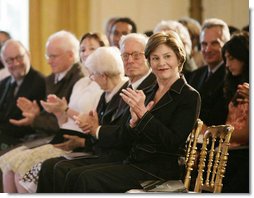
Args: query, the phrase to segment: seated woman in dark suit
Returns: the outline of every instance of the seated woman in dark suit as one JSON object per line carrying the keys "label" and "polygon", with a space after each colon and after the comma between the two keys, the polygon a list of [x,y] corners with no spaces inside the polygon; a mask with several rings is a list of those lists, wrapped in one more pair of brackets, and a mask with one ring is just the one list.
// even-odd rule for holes
{"label": "seated woman in dark suit", "polygon": [[[178,163],[178,158],[180,154],[179,150],[184,147],[185,142],[199,115],[200,103],[200,97],[197,91],[187,84],[184,78],[180,73],[186,58],[186,53],[183,45],[179,37],[175,32],[170,31],[167,33],[158,33],[150,37],[145,51],[145,55],[153,71],[157,78],[157,83],[148,90],[146,96],[141,90],[124,89],[121,95],[124,100],[130,106],[131,118],[128,122],[123,137],[130,137],[124,141],[130,141],[132,145],[128,156],[123,162],[86,165],[68,173],[64,182],[64,192],[125,192],[130,189],[137,188],[141,188],[139,181],[143,180],[158,179],[164,180],[173,179],[180,179],[181,173],[181,169]],[[54,178],[57,179],[57,173]]]}

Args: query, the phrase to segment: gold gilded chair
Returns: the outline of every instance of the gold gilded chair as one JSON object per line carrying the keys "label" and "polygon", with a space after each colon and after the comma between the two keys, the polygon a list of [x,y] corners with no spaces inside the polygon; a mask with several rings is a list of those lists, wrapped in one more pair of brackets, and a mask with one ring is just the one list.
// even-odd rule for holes
{"label": "gold gilded chair", "polygon": [[[208,127],[204,135],[203,140],[198,166],[198,173],[195,185],[194,192],[201,192],[203,191],[216,193],[220,193],[222,189],[223,185],[223,178],[225,173],[228,157],[228,149],[230,142],[231,135],[234,129],[234,127],[230,125],[219,125],[213,126]],[[208,156],[208,160],[206,159]]]}
{"label": "gold gilded chair", "polygon": [[185,167],[186,171],[185,172],[184,185],[187,190],[189,190],[190,186],[191,178],[191,173],[193,169],[193,165],[194,166],[197,154],[197,144],[198,138],[202,129],[203,123],[200,119],[197,119],[196,125],[195,126],[191,133],[190,133],[187,144],[185,162]]}
{"label": "gold gilded chair", "polygon": [[197,119],[197,121],[193,129],[188,137],[186,144],[185,166],[185,174],[184,183],[180,180],[172,180],[166,181],[154,180],[150,180],[142,182],[141,185],[144,189],[133,189],[126,192],[128,193],[135,193],[156,192],[184,192],[188,191],[190,185],[191,177],[191,172],[192,172],[196,157],[197,151],[197,145],[198,137],[201,131],[203,124],[203,122],[199,119]]}

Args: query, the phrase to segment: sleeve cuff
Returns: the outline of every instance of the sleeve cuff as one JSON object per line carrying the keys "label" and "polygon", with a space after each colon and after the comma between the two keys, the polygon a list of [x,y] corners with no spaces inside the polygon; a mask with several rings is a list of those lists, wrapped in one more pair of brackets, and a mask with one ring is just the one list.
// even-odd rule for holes
{"label": "sleeve cuff", "polygon": [[96,131],[96,136],[95,137],[98,141],[99,137],[99,131],[101,127],[102,126],[99,126]]}

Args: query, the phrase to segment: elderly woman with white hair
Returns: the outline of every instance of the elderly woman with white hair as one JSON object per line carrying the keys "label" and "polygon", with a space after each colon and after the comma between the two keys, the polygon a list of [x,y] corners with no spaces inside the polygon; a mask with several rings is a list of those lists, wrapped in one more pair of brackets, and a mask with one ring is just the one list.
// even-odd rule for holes
{"label": "elderly woman with white hair", "polygon": [[184,25],[179,22],[175,20],[162,20],[156,25],[153,31],[154,33],[163,32],[167,32],[171,30],[174,31],[178,34],[182,41],[186,52],[187,58],[184,64],[182,72],[185,76],[185,77],[187,81],[190,74],[190,73],[196,69],[197,69],[197,66],[195,62],[191,57],[192,51],[192,42],[188,30]]}

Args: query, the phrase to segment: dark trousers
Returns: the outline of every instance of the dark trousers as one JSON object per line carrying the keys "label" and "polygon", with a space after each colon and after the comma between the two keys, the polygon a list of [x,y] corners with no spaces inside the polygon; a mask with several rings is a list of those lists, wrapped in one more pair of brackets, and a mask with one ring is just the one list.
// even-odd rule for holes
{"label": "dark trousers", "polygon": [[0,151],[3,151],[11,148],[20,143],[24,141],[24,139],[26,136],[31,134],[35,134],[35,130],[34,130],[30,127],[21,127],[12,125],[8,123],[0,123]]}
{"label": "dark trousers", "polygon": [[157,179],[150,175],[137,169],[131,165],[127,164],[119,164],[115,163],[113,164],[103,164],[91,165],[83,167],[79,170],[76,170],[74,175],[72,171],[71,177],[68,177],[67,180],[68,188],[65,189],[65,192],[76,193],[86,193],[84,192],[93,193],[123,193],[131,189],[138,189],[142,188],[139,183],[139,181],[153,179]]}
{"label": "dark trousers", "polygon": [[49,159],[43,162],[42,165],[41,170],[39,174],[39,178],[37,192],[50,192],[48,193],[57,192],[63,192],[65,178],[68,172],[73,169],[92,164],[105,163],[118,162],[123,161],[126,157],[126,153],[119,150],[111,150],[109,151],[104,151],[101,155],[100,153],[100,157],[86,159],[88,158],[82,158],[70,160],[68,160],[62,157],[55,158]]}
{"label": "dark trousers", "polygon": [[67,192],[72,193],[91,192],[89,193],[107,192],[114,193],[112,192],[118,193],[125,192],[130,189],[137,188],[141,188],[139,181],[144,180],[153,179],[157,179],[143,171],[136,168],[129,164],[123,164],[120,162],[104,163],[108,160],[105,158],[96,159],[70,160],[66,160],[63,158],[55,158],[53,159],[47,160],[42,164],[42,168],[39,175],[39,179],[37,191],[39,193]]}
{"label": "dark trousers", "polygon": [[247,149],[243,149],[229,150],[229,155],[225,176],[223,180],[223,187],[222,192],[225,193],[249,193],[249,148],[245,148]]}

